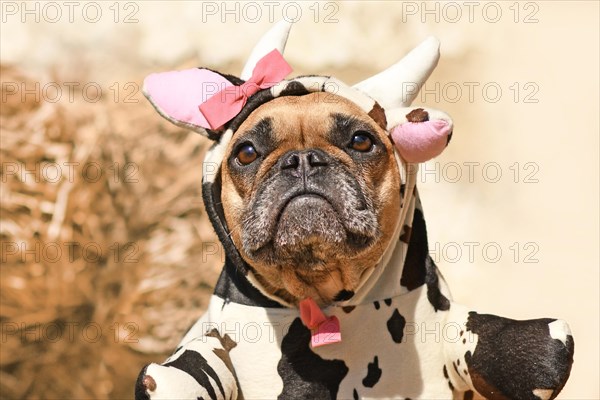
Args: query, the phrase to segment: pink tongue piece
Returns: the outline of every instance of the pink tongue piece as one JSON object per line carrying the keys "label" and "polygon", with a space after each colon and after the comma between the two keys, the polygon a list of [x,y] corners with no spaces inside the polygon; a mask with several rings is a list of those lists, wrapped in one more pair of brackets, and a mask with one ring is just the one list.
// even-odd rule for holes
{"label": "pink tongue piece", "polygon": [[311,347],[317,347],[334,343],[341,342],[341,337],[340,324],[338,318],[334,316],[328,317],[327,318],[312,298],[303,299],[299,304],[300,314],[302,322],[311,330]]}

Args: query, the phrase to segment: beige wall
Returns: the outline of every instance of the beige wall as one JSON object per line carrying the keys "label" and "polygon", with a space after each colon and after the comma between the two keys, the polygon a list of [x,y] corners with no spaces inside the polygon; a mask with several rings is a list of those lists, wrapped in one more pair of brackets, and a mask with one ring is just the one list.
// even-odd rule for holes
{"label": "beige wall", "polygon": [[[560,399],[600,399],[598,384],[599,368],[598,150],[599,118],[599,10],[597,2],[474,2],[473,8],[461,3],[381,2],[323,2],[310,9],[312,3],[274,2],[272,19],[295,18],[298,5],[303,12],[292,32],[285,56],[298,73],[332,73],[352,83],[386,67],[428,35],[435,35],[442,41],[442,57],[420,100],[453,116],[456,128],[451,145],[444,154],[425,168],[432,172],[421,175],[420,187],[428,223],[430,241],[456,300],[484,311],[521,319],[551,316],[568,320],[576,341],[573,373]],[[2,64],[14,64],[29,70],[46,73],[64,82],[98,82],[107,95],[115,82],[122,88],[128,82],[140,82],[145,73],[188,65],[204,65],[236,74],[256,39],[270,24],[269,7],[262,3],[228,3],[234,14],[225,14],[221,2],[156,2],[121,3],[117,24],[110,3],[98,3],[102,14],[96,23],[96,7],[80,5],[73,10],[71,24],[67,7],[59,1],[60,19],[53,23],[57,11],[39,3],[39,23],[33,14],[23,14],[21,2],[4,2],[0,45]],[[128,14],[138,22],[122,23]],[[323,21],[332,12],[330,24]],[[472,260],[468,245],[474,248]]]}

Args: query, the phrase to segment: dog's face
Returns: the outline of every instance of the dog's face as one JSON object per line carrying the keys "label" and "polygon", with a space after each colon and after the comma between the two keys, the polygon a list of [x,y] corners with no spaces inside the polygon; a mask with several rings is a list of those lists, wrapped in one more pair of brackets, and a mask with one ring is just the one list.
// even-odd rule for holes
{"label": "dog's face", "polygon": [[322,305],[351,297],[365,271],[375,266],[390,242],[400,210],[400,179],[392,144],[385,131],[355,104],[339,96],[318,92],[298,97],[280,97],[264,104],[255,110],[238,129],[227,149],[222,166],[222,202],[226,220],[233,241],[244,259],[253,269],[258,280],[269,291],[293,304],[310,296]]}

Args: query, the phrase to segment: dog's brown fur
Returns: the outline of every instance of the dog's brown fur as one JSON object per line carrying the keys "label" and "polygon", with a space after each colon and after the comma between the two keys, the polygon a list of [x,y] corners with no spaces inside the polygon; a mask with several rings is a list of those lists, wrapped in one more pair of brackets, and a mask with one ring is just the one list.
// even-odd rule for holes
{"label": "dog's brown fur", "polygon": [[[341,290],[355,291],[363,273],[375,266],[390,242],[400,210],[400,180],[392,144],[386,133],[377,123],[356,105],[341,97],[324,93],[314,93],[298,97],[280,97],[257,108],[240,127],[227,148],[222,167],[222,201],[226,219],[233,241],[244,259],[254,270],[257,278],[267,290],[294,304],[308,296],[322,304],[330,303]],[[258,258],[245,249],[243,244],[244,226],[252,200],[265,177],[283,155],[292,150],[321,149],[344,166],[360,181],[362,194],[372,205],[377,221],[378,233],[372,242],[351,253],[338,243],[330,243],[315,232],[314,237],[306,238],[306,244],[326,262],[308,266],[280,264],[272,258]],[[333,114],[341,114],[360,121],[377,140],[380,154],[376,159],[368,162],[356,162],[345,149],[330,142],[329,135],[333,122]],[[276,143],[273,151],[264,155],[256,172],[250,177],[233,170],[228,163],[247,133],[258,123],[268,117]]]}

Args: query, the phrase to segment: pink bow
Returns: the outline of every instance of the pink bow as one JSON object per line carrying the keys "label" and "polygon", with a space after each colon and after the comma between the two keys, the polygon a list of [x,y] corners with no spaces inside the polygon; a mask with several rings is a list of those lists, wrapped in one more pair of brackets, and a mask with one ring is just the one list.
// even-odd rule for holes
{"label": "pink bow", "polygon": [[244,83],[238,86],[230,86],[218,92],[200,105],[199,109],[212,129],[218,129],[237,115],[246,103],[248,98],[262,89],[270,88],[285,78],[292,70],[290,66],[284,59],[278,50],[274,49],[258,61],[254,69],[251,77]]}

